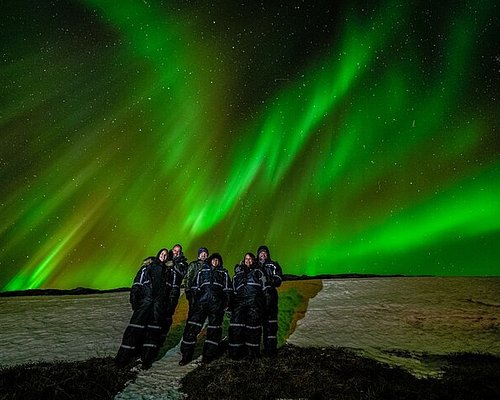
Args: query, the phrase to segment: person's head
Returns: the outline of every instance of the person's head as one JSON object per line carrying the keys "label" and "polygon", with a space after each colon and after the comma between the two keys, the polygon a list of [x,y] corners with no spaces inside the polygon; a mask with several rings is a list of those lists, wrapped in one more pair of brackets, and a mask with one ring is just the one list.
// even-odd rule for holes
{"label": "person's head", "polygon": [[249,267],[251,267],[254,265],[255,261],[255,256],[253,253],[249,252],[245,254],[244,259],[244,264]]}
{"label": "person's head", "polygon": [[219,253],[215,253],[210,256],[209,261],[210,265],[215,268],[221,266],[222,268],[223,264],[223,261],[221,256]]}
{"label": "person's head", "polygon": [[169,252],[169,250],[165,248],[162,248],[157,254],[157,258],[162,262],[164,262],[168,260]]}
{"label": "person's head", "polygon": [[260,262],[264,262],[270,259],[270,255],[268,247],[264,245],[260,245],[257,251],[257,256]]}
{"label": "person's head", "polygon": [[198,250],[198,259],[202,261],[205,261],[207,258],[209,254],[209,252],[207,248],[205,247],[200,247]]}
{"label": "person's head", "polygon": [[182,252],[182,246],[179,244],[175,244],[172,249],[172,253],[174,258],[178,257]]}

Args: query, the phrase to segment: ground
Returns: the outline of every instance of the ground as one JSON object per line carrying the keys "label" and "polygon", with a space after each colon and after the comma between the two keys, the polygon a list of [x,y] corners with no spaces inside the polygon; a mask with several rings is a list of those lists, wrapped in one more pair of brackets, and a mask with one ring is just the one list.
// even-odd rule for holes
{"label": "ground", "polygon": [[[443,366],[443,375],[438,378],[418,378],[403,369],[383,364],[342,348],[303,348],[287,345],[280,349],[277,358],[264,358],[252,361],[231,361],[224,356],[208,365],[201,365],[187,374],[181,381],[181,391],[187,395],[187,399],[366,399],[402,400],[407,399],[491,400],[500,398],[500,359],[494,356],[475,354],[458,354],[432,357]],[[33,364],[0,369],[0,399],[5,400],[24,399],[111,399],[137,374],[127,369],[117,369],[110,358],[97,358],[82,362],[64,362]]]}

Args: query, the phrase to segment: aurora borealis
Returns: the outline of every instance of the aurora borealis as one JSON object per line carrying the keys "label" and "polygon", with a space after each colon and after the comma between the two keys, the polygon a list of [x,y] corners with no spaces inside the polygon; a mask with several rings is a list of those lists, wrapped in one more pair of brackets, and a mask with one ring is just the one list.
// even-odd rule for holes
{"label": "aurora borealis", "polygon": [[0,124],[2,143],[0,151],[0,290],[86,287],[111,288],[129,285],[142,259],[179,241],[191,261],[200,245],[221,253],[229,270],[248,251],[266,243],[287,274],[349,273],[465,275],[500,275],[500,175],[499,104],[500,70],[498,1],[463,2],[323,1],[231,1],[69,0],[36,2],[7,0],[0,4],[2,41]]}

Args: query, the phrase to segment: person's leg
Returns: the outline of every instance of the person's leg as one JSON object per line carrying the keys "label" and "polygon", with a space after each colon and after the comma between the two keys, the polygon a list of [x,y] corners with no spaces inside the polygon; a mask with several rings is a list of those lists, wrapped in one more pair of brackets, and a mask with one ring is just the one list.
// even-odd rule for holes
{"label": "person's leg", "polygon": [[153,321],[146,325],[144,342],[142,346],[141,361],[142,359],[142,369],[148,369],[152,363],[158,355],[160,348],[162,344],[162,328],[157,321]]}
{"label": "person's leg", "polygon": [[277,352],[277,344],[278,322],[278,298],[276,292],[271,292],[267,302],[266,308],[265,319],[263,322],[264,330],[264,348],[265,352],[269,355],[275,355]]}
{"label": "person's leg", "polygon": [[203,362],[208,363],[210,362],[218,356],[219,345],[222,337],[222,324],[224,315],[224,311],[221,304],[211,304],[208,315],[207,335],[204,343],[203,352]]}
{"label": "person's leg", "polygon": [[234,359],[240,359],[244,354],[244,345],[245,339],[244,335],[245,331],[245,311],[244,307],[241,302],[237,302],[234,307],[231,316],[228,334],[229,343],[229,347],[228,352],[230,357]]}
{"label": "person's leg", "polygon": [[248,310],[246,317],[245,332],[245,345],[248,351],[249,358],[258,358],[260,354],[260,341],[262,330],[261,311],[256,305],[252,305]]}
{"label": "person's leg", "polygon": [[147,307],[143,306],[134,311],[129,323],[124,332],[121,345],[115,357],[115,361],[118,365],[125,366],[141,353],[146,327],[145,322],[149,316],[150,311]]}
{"label": "person's leg", "polygon": [[[173,316],[177,307],[180,295],[180,291],[175,288],[171,292],[168,300],[167,307],[165,314],[165,322],[162,326],[161,341],[161,346],[164,343],[169,331],[173,321]],[[189,320],[189,315],[188,318]]]}
{"label": "person's leg", "polygon": [[179,365],[184,365],[188,363],[192,360],[194,353],[196,342],[197,336],[200,332],[202,328],[207,315],[207,309],[203,305],[197,304],[193,309],[191,315],[186,324],[183,335],[183,338],[181,342],[181,347],[182,359],[179,363]]}

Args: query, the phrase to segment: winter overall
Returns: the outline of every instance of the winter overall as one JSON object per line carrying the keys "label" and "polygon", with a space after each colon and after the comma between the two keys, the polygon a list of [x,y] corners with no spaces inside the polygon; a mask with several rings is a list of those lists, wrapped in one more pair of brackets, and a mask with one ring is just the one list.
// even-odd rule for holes
{"label": "winter overall", "polygon": [[264,291],[265,277],[263,271],[258,267],[250,268],[243,264],[238,264],[235,268],[235,273],[233,279],[233,286],[234,290],[231,299],[231,316],[229,330],[229,356],[235,359],[239,359],[248,355],[251,358],[257,358],[260,353],[260,342],[262,331],[262,314],[264,307]]}
{"label": "winter overall", "polygon": [[168,269],[166,282],[168,294],[167,298],[166,321],[165,328],[162,334],[163,342],[166,338],[169,330],[172,324],[174,314],[179,301],[181,285],[187,270],[187,259],[182,255],[175,259],[167,261],[166,265]]}
{"label": "winter overall", "polygon": [[266,276],[266,284],[264,290],[265,306],[263,316],[263,336],[264,352],[269,355],[275,355],[277,351],[278,316],[278,296],[277,287],[281,286],[282,278],[282,273],[281,268],[277,262],[268,259],[262,266],[263,269]]}
{"label": "winter overall", "polygon": [[229,294],[232,289],[231,282],[227,270],[220,266],[213,267],[205,263],[203,267],[196,276],[195,284],[192,288],[193,294],[193,309],[189,316],[183,335],[181,346],[182,358],[184,362],[188,362],[192,360],[196,343],[197,336],[200,332],[206,319],[208,318],[207,332],[203,350],[203,362],[209,362],[218,356],[218,348],[222,335],[222,325],[225,308],[227,307]]}
{"label": "winter overall", "polygon": [[166,267],[157,257],[151,257],[145,260],[134,280],[130,295],[130,300],[133,310],[132,316],[123,336],[123,340],[115,359],[118,364],[125,365],[140,355],[144,367],[149,366],[156,357],[163,342],[163,335],[167,322],[167,303],[168,289],[166,285]]}

